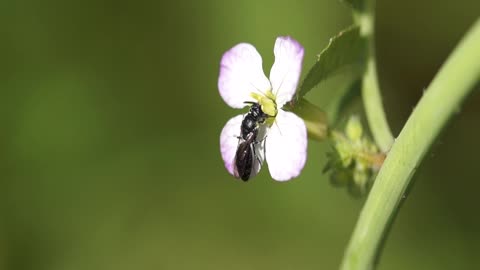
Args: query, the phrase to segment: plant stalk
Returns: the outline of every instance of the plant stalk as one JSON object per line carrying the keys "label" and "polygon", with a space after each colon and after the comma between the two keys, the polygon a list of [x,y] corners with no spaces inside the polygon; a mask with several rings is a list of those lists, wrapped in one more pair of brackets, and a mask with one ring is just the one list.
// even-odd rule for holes
{"label": "plant stalk", "polygon": [[395,215],[398,207],[416,169],[441,130],[452,116],[459,112],[460,105],[480,79],[480,18],[459,43],[433,80],[406,123],[392,147],[376,179],[371,191],[361,212],[341,265],[341,270],[365,270],[374,268],[378,252],[390,222]]}
{"label": "plant stalk", "polygon": [[374,17],[375,0],[367,0],[364,4],[363,9],[354,12],[354,19],[356,23],[360,25],[361,34],[367,41],[368,56],[367,60],[365,73],[362,82],[362,94],[367,120],[374,139],[381,151],[385,153],[389,150],[394,140],[393,136],[387,121],[383,106],[377,75],[375,52],[374,22],[375,16]]}

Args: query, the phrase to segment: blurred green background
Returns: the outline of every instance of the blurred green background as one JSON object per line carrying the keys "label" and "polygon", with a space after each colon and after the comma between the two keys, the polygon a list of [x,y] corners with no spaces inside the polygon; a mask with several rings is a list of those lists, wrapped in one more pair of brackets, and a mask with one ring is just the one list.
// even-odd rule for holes
{"label": "blurred green background", "polygon": [[[332,187],[322,171],[327,143],[310,142],[307,165],[299,178],[286,183],[271,181],[267,169],[248,183],[234,180],[225,170],[219,152],[219,134],[226,121],[239,112],[228,107],[220,97],[216,86],[220,59],[223,52],[239,42],[249,42],[255,45],[264,58],[264,68],[267,74],[273,61],[273,43],[278,35],[291,35],[305,46],[304,71],[308,69],[331,37],[351,23],[349,10],[335,0],[311,1],[62,1],[7,1],[0,2],[0,214],[0,269],[337,269],[363,201],[349,196],[345,190]],[[478,210],[480,134],[480,96],[476,90],[446,129],[416,174],[414,186],[397,218],[383,252],[380,269],[474,269],[480,265],[477,258],[480,247],[480,218]],[[379,1],[377,24],[378,65],[386,110],[395,134],[399,131],[430,80],[471,23],[479,16],[480,2],[466,0],[454,1]],[[327,81],[308,96],[311,102],[322,105],[329,102],[321,96],[337,86]]]}

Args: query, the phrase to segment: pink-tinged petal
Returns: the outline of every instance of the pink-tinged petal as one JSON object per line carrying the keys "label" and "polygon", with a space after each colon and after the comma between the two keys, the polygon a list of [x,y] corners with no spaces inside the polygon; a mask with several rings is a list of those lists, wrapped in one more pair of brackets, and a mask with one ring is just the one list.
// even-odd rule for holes
{"label": "pink-tinged petal", "polygon": [[243,115],[237,115],[229,120],[224,127],[221,132],[220,139],[220,148],[223,161],[224,161],[225,167],[230,174],[234,176],[234,162],[235,156],[239,141],[238,136],[240,136],[240,129],[241,123],[243,119]]}
{"label": "pink-tinged petal", "polygon": [[270,72],[270,80],[273,92],[276,96],[276,102],[279,109],[287,102],[291,100],[296,91],[301,72],[304,53],[304,48],[297,41],[292,38],[287,36],[288,37],[278,37],[276,40],[274,49],[275,61]]}
{"label": "pink-tinged petal", "polygon": [[302,119],[290,112],[279,110],[275,122],[269,130],[266,140],[266,159],[272,178],[278,181],[286,181],[298,176],[305,165],[307,153],[307,134],[306,127]]}
{"label": "pink-tinged petal", "polygon": [[[240,141],[238,138],[240,135],[240,128],[244,115],[239,115],[232,118],[228,121],[224,127],[221,132],[220,139],[220,148],[223,161],[227,170],[231,175],[235,176],[234,169],[234,164],[236,152]],[[260,170],[264,160],[264,141],[260,141],[254,144],[255,152],[256,156],[250,178],[254,177]],[[261,129],[259,132],[258,138],[262,138],[264,131],[263,133]]]}
{"label": "pink-tinged petal", "polygon": [[218,86],[220,94],[226,103],[233,108],[243,108],[245,105],[244,101],[255,101],[249,94],[253,92],[258,93],[264,93],[271,88],[270,82],[266,77],[262,68],[262,59],[253,45],[242,43],[235,46],[226,52],[224,54],[221,60]]}

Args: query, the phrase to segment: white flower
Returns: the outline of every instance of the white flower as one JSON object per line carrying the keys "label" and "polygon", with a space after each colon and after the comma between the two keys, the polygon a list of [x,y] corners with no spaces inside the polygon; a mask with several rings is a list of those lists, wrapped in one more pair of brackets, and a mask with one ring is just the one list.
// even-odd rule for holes
{"label": "white flower", "polygon": [[[294,96],[300,75],[304,52],[303,47],[295,40],[289,37],[277,37],[274,49],[275,61],[270,72],[270,80],[265,76],[262,67],[262,59],[254,46],[244,43],[236,45],[224,54],[221,61],[218,85],[220,94],[226,103],[233,108],[242,108],[246,106],[245,102],[257,102],[262,106],[262,110],[271,117],[267,121],[266,134],[262,143],[255,144],[255,150],[259,158],[255,159],[251,177],[258,173],[265,157],[272,178],[278,181],[286,181],[298,176],[305,165],[307,149],[307,132],[303,120],[294,114],[280,109]],[[234,160],[239,140],[241,123],[244,115],[238,115],[228,121],[221,132],[220,141],[221,152],[226,168],[230,174],[234,175]]]}

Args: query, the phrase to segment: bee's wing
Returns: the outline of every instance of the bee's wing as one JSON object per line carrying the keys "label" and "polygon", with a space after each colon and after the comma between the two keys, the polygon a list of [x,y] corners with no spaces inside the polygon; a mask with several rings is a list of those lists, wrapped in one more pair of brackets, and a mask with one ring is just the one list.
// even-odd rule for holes
{"label": "bee's wing", "polygon": [[241,142],[237,148],[234,164],[234,176],[238,178],[247,177],[243,180],[248,180],[251,174],[253,163],[253,147],[251,143],[246,141],[241,140]]}

